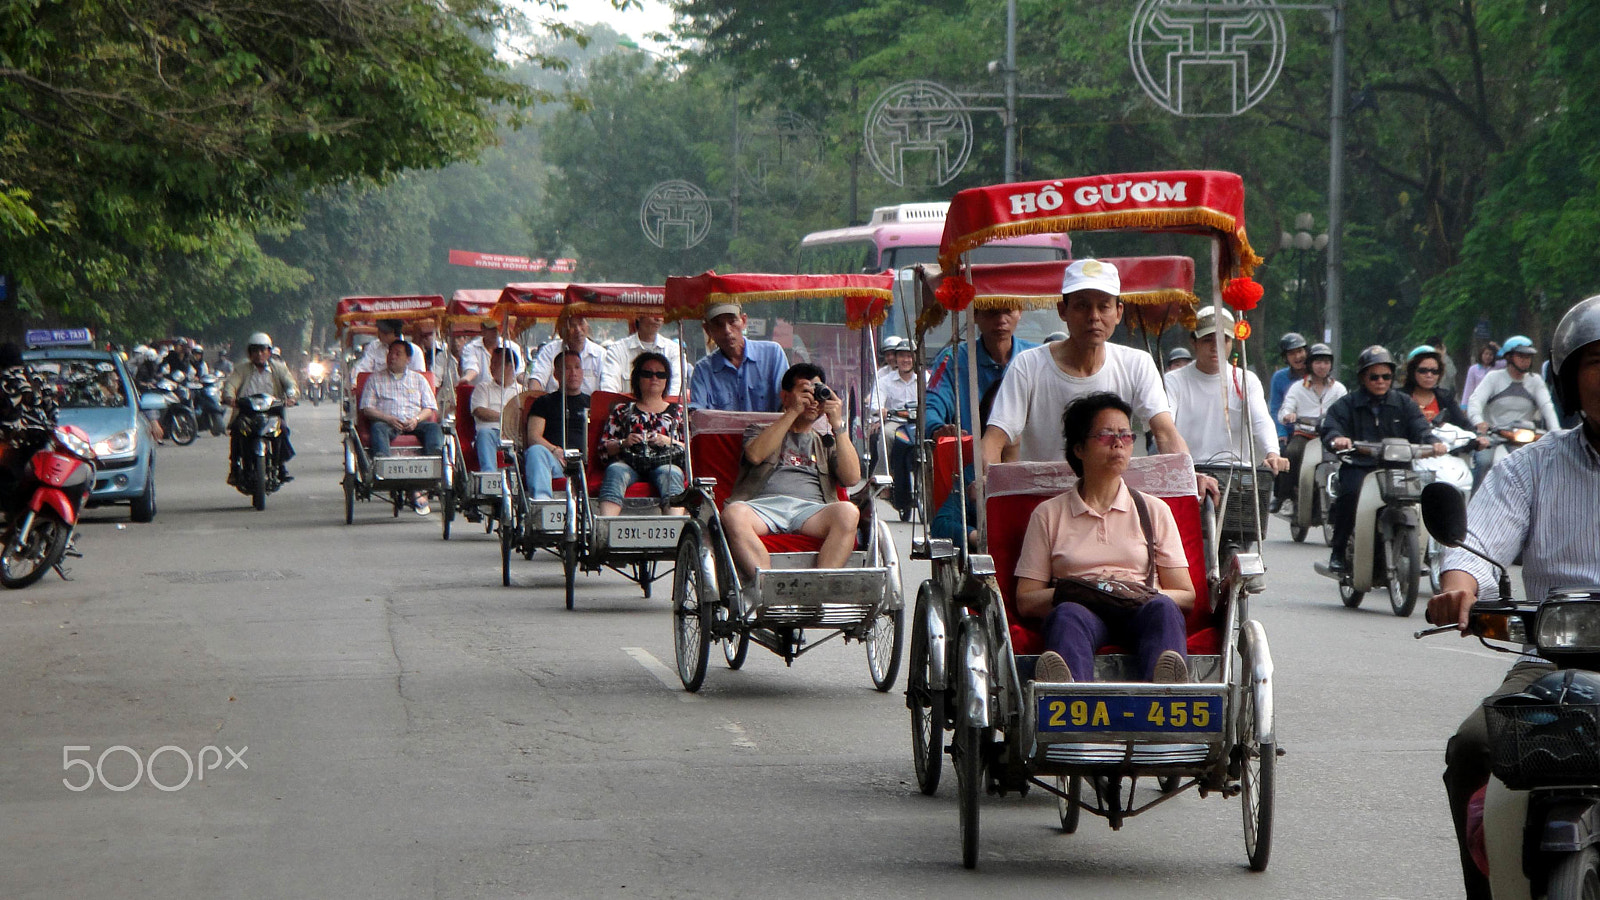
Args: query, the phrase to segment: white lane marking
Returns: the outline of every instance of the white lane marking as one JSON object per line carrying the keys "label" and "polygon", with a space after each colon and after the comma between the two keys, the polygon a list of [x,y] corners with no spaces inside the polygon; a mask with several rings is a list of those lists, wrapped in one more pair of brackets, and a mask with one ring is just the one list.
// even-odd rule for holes
{"label": "white lane marking", "polygon": [[748,732],[737,722],[728,722],[720,727],[734,736],[732,743],[736,747],[749,750],[757,750],[756,744],[749,737]]}
{"label": "white lane marking", "polygon": [[682,689],[681,682],[674,671],[665,665],[644,648],[634,647],[620,648],[638,663],[669,691],[674,693],[681,702],[690,703],[703,702],[703,698]]}
{"label": "white lane marking", "polygon": [[1428,644],[1427,648],[1432,650],[1458,653],[1491,659],[1500,660],[1509,655],[1516,656],[1517,654],[1498,653],[1491,651],[1456,647],[1444,646],[1437,644]]}

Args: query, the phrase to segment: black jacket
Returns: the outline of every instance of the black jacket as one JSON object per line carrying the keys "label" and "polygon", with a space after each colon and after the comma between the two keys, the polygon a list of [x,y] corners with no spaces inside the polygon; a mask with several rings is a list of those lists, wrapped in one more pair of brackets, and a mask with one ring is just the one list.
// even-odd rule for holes
{"label": "black jacket", "polygon": [[1451,424],[1472,432],[1473,427],[1462,408],[1454,399],[1448,391],[1436,390],[1435,397],[1438,404],[1438,413],[1431,421],[1432,425]]}
{"label": "black jacket", "polygon": [[[1375,397],[1362,386],[1336,401],[1323,418],[1321,437],[1326,448],[1331,451],[1333,439],[1347,437],[1354,441],[1375,442],[1388,438],[1404,438],[1413,443],[1432,443],[1430,423],[1413,400],[1400,390],[1392,389],[1382,397]],[[1368,456],[1352,455],[1347,462],[1360,466],[1376,466],[1378,461]]]}

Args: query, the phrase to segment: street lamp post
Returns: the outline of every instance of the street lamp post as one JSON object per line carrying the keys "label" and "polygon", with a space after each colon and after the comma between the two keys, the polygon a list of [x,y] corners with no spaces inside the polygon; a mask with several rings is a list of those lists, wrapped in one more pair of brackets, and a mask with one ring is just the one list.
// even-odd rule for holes
{"label": "street lamp post", "polygon": [[[1300,212],[1294,219],[1294,232],[1285,231],[1281,234],[1279,250],[1293,254],[1295,266],[1295,274],[1292,298],[1295,312],[1300,313],[1305,307],[1305,300],[1308,294],[1313,303],[1317,300],[1318,288],[1316,282],[1317,256],[1329,248],[1332,243],[1332,231],[1312,234],[1316,219],[1311,212]],[[1322,337],[1326,343],[1331,326],[1325,324],[1325,331]]]}

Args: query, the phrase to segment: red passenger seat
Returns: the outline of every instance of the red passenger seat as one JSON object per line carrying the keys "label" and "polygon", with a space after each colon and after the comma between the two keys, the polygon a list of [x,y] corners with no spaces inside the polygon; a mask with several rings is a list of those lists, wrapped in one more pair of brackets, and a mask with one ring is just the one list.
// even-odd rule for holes
{"label": "red passenger seat", "polygon": [[476,420],[471,407],[470,400],[476,385],[469,383],[457,383],[455,387],[456,406],[455,411],[455,430],[469,471],[478,471],[476,449]]}
{"label": "red passenger seat", "polygon": [[[732,412],[709,410],[695,410],[690,412],[690,449],[695,478],[713,477],[717,481],[712,493],[719,509],[725,505],[739,474],[746,427],[752,424],[768,424],[777,420],[781,414],[773,413]],[[822,540],[799,534],[771,534],[761,538],[770,553],[816,552],[821,549]],[[849,499],[842,485],[838,490],[839,500]]]}
{"label": "red passenger seat", "polygon": [[[989,467],[987,508],[988,544],[995,565],[997,582],[1004,598],[1015,654],[1035,654],[1044,650],[1042,620],[1021,618],[1015,603],[1016,566],[1031,515],[1037,505],[1076,484],[1066,462],[1052,463],[1008,463]],[[1192,581],[1197,589],[1197,600],[1187,616],[1188,649],[1191,654],[1214,654],[1220,652],[1220,631],[1214,615],[1206,573],[1203,535],[1191,461],[1186,455],[1171,455],[1134,458],[1124,478],[1129,487],[1161,498],[1172,511],[1182,539]],[[1099,652],[1122,652],[1119,648],[1107,647]]]}
{"label": "red passenger seat", "polygon": [[[359,411],[367,381],[371,373],[364,372],[357,375],[354,390],[358,412],[356,419],[357,434],[362,446],[371,449],[370,421],[364,412]],[[420,440],[412,434],[395,435],[390,443],[391,449],[422,447]],[[437,390],[433,374],[429,372],[422,372],[431,392]]]}
{"label": "red passenger seat", "polygon": [[[956,437],[941,437],[936,439],[933,461],[932,500],[932,510],[936,512],[943,506],[954,481],[956,465],[955,460],[955,451]],[[960,440],[963,465],[971,465],[973,458],[972,439],[971,435],[963,435]]]}

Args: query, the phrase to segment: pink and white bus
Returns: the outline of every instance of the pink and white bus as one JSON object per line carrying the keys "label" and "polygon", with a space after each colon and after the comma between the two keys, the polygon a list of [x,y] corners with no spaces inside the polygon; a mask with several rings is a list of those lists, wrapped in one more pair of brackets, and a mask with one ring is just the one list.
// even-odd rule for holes
{"label": "pink and white bus", "polygon": [[[811,233],[803,238],[800,246],[798,271],[802,273],[834,273],[877,272],[935,262],[949,202],[921,202],[875,208],[868,224]],[[972,262],[991,263],[1056,260],[1070,257],[1070,239],[1062,234],[1043,234],[993,242],[973,251]]]}

